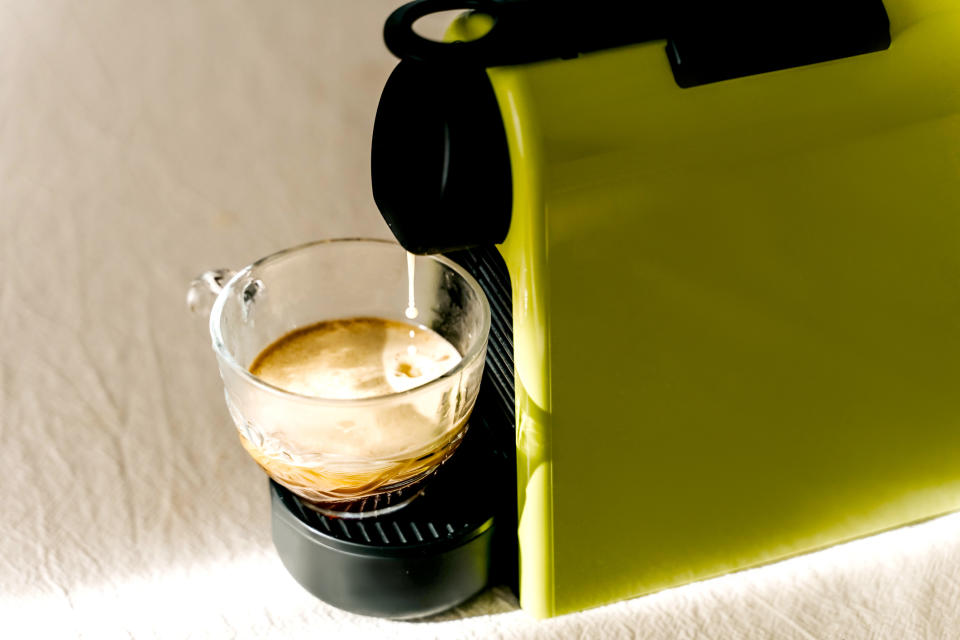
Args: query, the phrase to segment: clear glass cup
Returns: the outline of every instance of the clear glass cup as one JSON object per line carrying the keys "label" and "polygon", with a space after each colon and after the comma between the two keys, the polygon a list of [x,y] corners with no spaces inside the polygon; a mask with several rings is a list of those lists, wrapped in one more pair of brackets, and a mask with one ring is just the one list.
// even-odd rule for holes
{"label": "clear glass cup", "polygon": [[[481,383],[491,314],[485,295],[476,280],[456,264],[443,256],[415,256],[415,291],[418,316],[414,322],[404,317],[408,302],[407,252],[394,242],[362,239],[338,239],[311,243],[270,255],[234,273],[224,270],[207,272],[194,281],[187,298],[194,311],[205,311],[211,299],[210,332],[225,390],[226,402],[244,447],[270,476],[322,513],[342,517],[379,516],[404,505],[421,493],[424,482],[455,451],[462,438]],[[324,399],[287,392],[252,375],[248,367],[263,349],[288,332],[329,319],[375,317],[414,323],[437,332],[459,351],[463,359],[442,376],[412,389],[364,399]],[[420,439],[413,440],[396,428],[397,420],[415,420]],[[422,437],[425,423],[429,425],[427,440]]]}

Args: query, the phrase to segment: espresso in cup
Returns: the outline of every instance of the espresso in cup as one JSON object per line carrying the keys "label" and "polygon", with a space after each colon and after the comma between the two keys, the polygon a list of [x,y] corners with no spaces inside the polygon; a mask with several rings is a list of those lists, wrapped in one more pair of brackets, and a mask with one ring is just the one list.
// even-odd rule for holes
{"label": "espresso in cup", "polygon": [[[398,398],[390,409],[340,418],[332,411],[317,446],[326,456],[322,465],[306,460],[294,460],[286,455],[274,455],[240,435],[245,449],[270,476],[315,506],[347,511],[348,503],[364,498],[396,499],[394,493],[420,479],[452,453],[463,432],[463,421],[451,425],[437,419],[437,399]],[[248,368],[253,375],[275,387],[298,395],[331,400],[373,399],[409,391],[442,376],[460,363],[461,355],[453,345],[433,330],[405,322],[369,317],[359,317],[320,322],[285,334],[263,350]]]}
{"label": "espresso in cup", "polygon": [[206,272],[191,282],[187,304],[196,312],[209,315],[210,337],[224,385],[225,402],[244,448],[275,481],[327,516],[350,518],[378,517],[404,507],[419,495],[430,478],[460,445],[480,389],[490,323],[490,308],[480,284],[460,266],[442,255],[412,256],[394,241],[332,238],[280,251],[233,272],[223,269]]}

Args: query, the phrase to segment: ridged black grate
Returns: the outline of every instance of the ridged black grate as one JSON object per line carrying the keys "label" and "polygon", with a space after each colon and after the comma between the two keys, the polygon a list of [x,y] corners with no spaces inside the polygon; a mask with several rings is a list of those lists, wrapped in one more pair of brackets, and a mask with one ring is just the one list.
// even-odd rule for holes
{"label": "ridged black grate", "polygon": [[[487,296],[491,307],[491,324],[483,381],[467,432],[458,450],[427,484],[423,495],[396,513],[376,518],[353,520],[328,517],[311,509],[282,487],[276,489],[288,509],[313,528],[336,539],[364,545],[398,547],[421,545],[448,538],[455,538],[480,526],[496,513],[503,531],[510,532],[500,556],[515,553],[515,502],[516,488],[514,436],[515,418],[512,316],[512,297],[509,276],[506,266],[496,249],[485,247],[449,254],[449,257],[460,264],[477,279]],[[516,563],[501,563],[509,569]]]}
{"label": "ridged black grate", "polygon": [[482,247],[448,254],[450,258],[457,262],[476,278],[487,296],[491,309],[491,323],[485,367],[484,386],[480,392],[493,391],[498,397],[498,401],[486,397],[485,410],[501,413],[505,424],[511,431],[510,436],[512,442],[515,425],[515,407],[512,304],[512,293],[508,269],[497,249],[493,247]]}
{"label": "ridged black grate", "polygon": [[[329,517],[312,510],[286,490],[280,488],[281,499],[297,517],[317,530],[339,540],[379,547],[393,547],[414,546],[456,536],[476,528],[493,514],[487,509],[479,509],[479,515],[460,513],[460,509],[444,509],[442,518],[438,518],[437,509],[429,510],[415,508],[419,502],[422,507],[426,500],[426,495],[416,500],[414,504],[395,515],[358,520],[349,520]],[[447,477],[446,482],[456,482],[454,478]],[[460,478],[460,482],[469,482],[469,478]]]}

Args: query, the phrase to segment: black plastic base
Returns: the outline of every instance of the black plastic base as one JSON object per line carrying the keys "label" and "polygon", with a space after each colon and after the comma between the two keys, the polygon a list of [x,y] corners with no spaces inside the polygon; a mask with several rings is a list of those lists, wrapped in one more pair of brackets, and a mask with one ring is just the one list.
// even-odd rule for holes
{"label": "black plastic base", "polygon": [[[494,554],[495,496],[511,498],[493,490],[500,483],[484,481],[484,475],[495,471],[496,465],[488,464],[493,454],[480,437],[470,438],[469,432],[460,448],[427,484],[422,495],[407,506],[390,515],[352,520],[328,517],[309,508],[297,496],[271,480],[270,484],[273,540],[281,560],[294,578],[316,597],[339,608],[359,614],[392,618],[414,618],[434,614],[459,604],[483,589],[492,579],[491,565]],[[497,562],[513,562],[509,553],[497,552]]]}
{"label": "black plastic base", "polygon": [[296,580],[316,597],[341,609],[364,615],[393,618],[415,618],[437,613],[461,603],[484,588],[489,581],[493,528],[492,518],[476,529],[442,536],[415,544],[390,546],[364,542],[345,543],[309,526],[292,512],[287,501],[292,495],[271,482],[274,542],[283,563]]}

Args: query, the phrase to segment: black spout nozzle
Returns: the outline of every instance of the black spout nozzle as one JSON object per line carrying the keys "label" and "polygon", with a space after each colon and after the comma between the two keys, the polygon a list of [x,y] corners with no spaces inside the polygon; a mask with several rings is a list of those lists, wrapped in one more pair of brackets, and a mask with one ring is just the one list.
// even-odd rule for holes
{"label": "black spout nozzle", "polygon": [[504,126],[492,86],[484,68],[474,66],[458,67],[403,59],[395,68],[384,87],[374,124],[371,161],[373,196],[380,211],[399,243],[407,250],[417,254],[437,253],[504,241],[509,227],[512,204],[512,185],[509,154]]}

